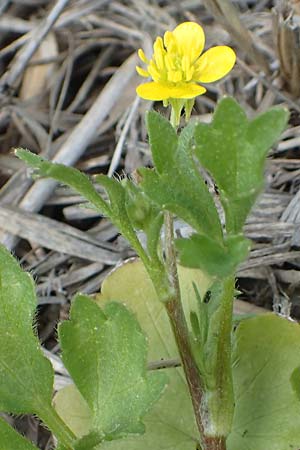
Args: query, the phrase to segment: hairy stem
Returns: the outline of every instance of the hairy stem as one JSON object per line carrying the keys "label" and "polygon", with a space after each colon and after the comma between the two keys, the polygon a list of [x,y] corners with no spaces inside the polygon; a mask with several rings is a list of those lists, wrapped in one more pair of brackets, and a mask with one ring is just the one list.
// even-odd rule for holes
{"label": "hairy stem", "polygon": [[[171,324],[182,362],[188,385],[194,409],[196,421],[200,434],[203,439],[203,426],[201,416],[201,405],[203,394],[203,385],[200,374],[192,353],[189,338],[189,333],[182,305],[181,299],[179,282],[177,270],[176,255],[174,246],[173,225],[173,220],[171,215],[168,211],[165,215],[165,252],[169,281],[175,294],[173,298],[166,303],[166,308]],[[208,450],[207,446],[202,441],[203,450]],[[219,450],[217,448],[213,450]]]}
{"label": "hairy stem", "polygon": [[[203,411],[205,402],[206,388],[202,377],[192,352],[189,332],[184,313],[181,299],[176,260],[176,254],[174,246],[173,221],[170,213],[166,213],[165,222],[165,252],[169,283],[175,296],[165,303],[167,311],[178,348],[189,389],[199,432],[202,450],[226,450],[226,439],[231,423],[233,411],[232,383],[231,376],[231,337],[232,315],[232,304],[234,284],[234,278],[227,279],[224,286],[225,287],[220,309],[221,316],[220,321],[220,327],[218,331],[218,342],[216,350],[216,388],[213,394],[213,399],[212,410]],[[206,429],[205,422],[216,419],[216,436],[208,435]]]}
{"label": "hairy stem", "polygon": [[205,450],[226,450],[226,438],[224,437],[207,437],[203,440],[205,440]]}

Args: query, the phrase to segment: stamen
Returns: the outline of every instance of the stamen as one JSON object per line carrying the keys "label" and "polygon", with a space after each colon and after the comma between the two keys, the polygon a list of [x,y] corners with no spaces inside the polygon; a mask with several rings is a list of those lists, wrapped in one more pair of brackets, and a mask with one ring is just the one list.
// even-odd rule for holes
{"label": "stamen", "polygon": [[166,64],[167,71],[171,71],[176,69],[175,56],[175,55],[168,52],[165,57],[165,66]]}
{"label": "stamen", "polygon": [[166,52],[163,46],[163,42],[161,37],[158,37],[155,42],[153,47],[154,51],[154,57],[158,70],[165,70],[164,55]]}
{"label": "stamen", "polygon": [[163,77],[161,76],[163,75],[158,69],[154,61],[152,60],[151,60],[148,67],[148,71],[151,76],[155,82],[156,82],[160,81]]}
{"label": "stamen", "polygon": [[175,83],[178,82],[182,81],[182,72],[177,70],[178,71],[169,71],[168,74],[168,80]]}
{"label": "stamen", "polygon": [[143,77],[148,78],[150,76],[149,72],[145,70],[138,66],[136,66],[136,70],[139,75]]}
{"label": "stamen", "polygon": [[149,64],[149,60],[145,55],[144,51],[141,49],[138,50],[138,55],[142,62],[143,62],[148,65]]}
{"label": "stamen", "polygon": [[175,38],[172,32],[168,31],[164,33],[164,44],[168,52],[174,53],[177,52],[177,47]]}

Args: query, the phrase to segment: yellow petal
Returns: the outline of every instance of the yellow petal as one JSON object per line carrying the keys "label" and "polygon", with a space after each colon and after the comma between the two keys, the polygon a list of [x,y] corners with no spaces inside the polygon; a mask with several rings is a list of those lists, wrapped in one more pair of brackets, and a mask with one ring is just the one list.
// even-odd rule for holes
{"label": "yellow petal", "polygon": [[176,27],[172,33],[175,38],[178,49],[181,55],[189,55],[190,60],[192,63],[199,57],[203,50],[205,43],[205,37],[204,32],[201,26],[194,22],[184,22]]}
{"label": "yellow petal", "polygon": [[145,55],[144,51],[141,49],[138,50],[138,55],[142,62],[146,63],[144,64],[149,64],[149,60],[148,59]]}
{"label": "yellow petal", "polygon": [[234,65],[236,60],[236,56],[234,51],[230,47],[224,46],[217,46],[211,48],[202,55],[197,62],[196,69],[196,74],[193,78],[200,82],[207,83],[213,82],[219,80],[230,72]]}
{"label": "yellow petal", "polygon": [[155,101],[164,100],[171,98],[178,98],[189,99],[194,98],[205,93],[206,91],[205,87],[200,86],[195,83],[187,83],[179,85],[172,85],[164,84],[153,82],[143,84],[139,85],[136,90],[137,94],[142,98]]}
{"label": "yellow petal", "polygon": [[140,76],[148,78],[150,75],[147,71],[138,66],[136,66],[136,70],[137,72]]}

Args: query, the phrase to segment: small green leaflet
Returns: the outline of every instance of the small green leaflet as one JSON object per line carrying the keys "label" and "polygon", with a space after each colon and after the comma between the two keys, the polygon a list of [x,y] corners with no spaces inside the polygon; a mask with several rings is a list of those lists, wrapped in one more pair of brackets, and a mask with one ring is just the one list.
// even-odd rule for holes
{"label": "small green leaflet", "polygon": [[[129,242],[140,256],[143,251],[142,247],[134,231],[134,211],[132,211],[132,216],[130,216],[130,209],[126,209],[126,193],[125,184],[114,179],[103,175],[98,175],[94,177],[95,181],[106,190],[109,200],[107,201],[99,194],[89,177],[75,168],[66,166],[48,161],[24,149],[17,149],[15,153],[18,157],[36,170],[36,175],[41,176],[50,177],[69,186],[82,195],[89,202],[88,206],[94,208],[99,211],[104,215],[109,217],[112,222]],[[145,231],[157,242],[159,238],[162,219],[152,221],[150,229]],[[156,246],[151,248],[150,244],[149,249],[149,253],[155,254]]]}
{"label": "small green leaflet", "polygon": [[24,149],[17,149],[15,152],[16,156],[35,169],[38,176],[51,177],[71,187],[81,194],[85,198],[95,207],[104,214],[108,214],[110,209],[108,204],[103,200],[93,185],[88,176],[78,170],[77,169],[60,164],[48,161]]}
{"label": "small green leaflet", "polygon": [[135,317],[121,303],[109,303],[102,309],[88,296],[78,295],[74,300],[71,310],[71,318],[60,325],[59,330],[59,335],[63,353],[63,360],[75,383],[92,412],[92,424],[90,432],[95,436],[95,441],[116,439],[128,434],[144,433],[144,426],[141,419],[153,404],[160,396],[166,385],[166,376],[161,372],[146,372],[147,341]]}
{"label": "small green leaflet", "polygon": [[263,172],[266,155],[271,146],[276,142],[286,126],[289,115],[288,110],[280,107],[275,107],[257,117],[253,120],[248,120],[242,107],[232,98],[224,98],[219,103],[215,111],[212,123],[208,124],[199,123],[195,130],[196,154],[203,166],[210,172],[218,187],[222,204],[225,211],[227,231],[231,234],[240,234],[246,218],[257,197],[263,186]]}
{"label": "small green leaflet", "polygon": [[179,252],[180,261],[182,265],[189,267],[197,268],[212,276],[216,276],[220,278],[226,277],[234,273],[238,264],[245,260],[250,250],[250,241],[241,235],[234,236],[230,236],[221,244],[204,235],[195,234],[188,238],[176,239],[176,246]]}
{"label": "small green leaflet", "polygon": [[166,119],[158,113],[152,111],[147,114],[147,123],[150,143],[156,170],[142,169],[138,170],[142,178],[141,185],[144,191],[149,198],[163,209],[168,210],[182,218],[196,230],[218,240],[222,240],[222,231],[217,211],[212,197],[193,159],[192,150],[194,129],[196,124],[192,121],[183,131],[178,139],[174,130]]}

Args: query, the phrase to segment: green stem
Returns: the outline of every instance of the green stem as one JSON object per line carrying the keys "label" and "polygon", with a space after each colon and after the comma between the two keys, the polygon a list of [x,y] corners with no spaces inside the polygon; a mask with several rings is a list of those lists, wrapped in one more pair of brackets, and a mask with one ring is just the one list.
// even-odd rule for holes
{"label": "green stem", "polygon": [[77,438],[57,413],[53,407],[50,405],[45,407],[40,411],[39,410],[38,415],[41,419],[52,432],[59,442],[61,447],[59,448],[66,450],[74,450],[74,444]]}
{"label": "green stem", "polygon": [[217,320],[212,330],[212,338],[215,342],[211,349],[214,354],[210,356],[214,359],[213,368],[213,386],[207,395],[207,406],[211,431],[214,435],[227,437],[231,430],[234,408],[234,400],[232,374],[232,360],[231,362],[232,350],[231,340],[232,330],[233,300],[234,296],[235,281],[234,277],[227,277],[223,283],[223,291],[220,305],[217,313]]}
{"label": "green stem", "polygon": [[190,340],[190,335],[182,306],[177,269],[173,230],[173,221],[170,213],[165,214],[165,249],[167,272],[171,290],[175,294],[165,304],[177,345],[190,392],[196,420],[200,435],[201,446],[203,450],[226,450],[226,439],[231,429],[234,405],[233,399],[231,356],[232,311],[234,292],[234,278],[230,277],[224,281],[223,291],[216,325],[218,330],[213,330],[213,340],[214,344],[211,350],[215,353],[207,356],[214,359],[213,382],[212,391],[207,387],[203,377],[199,370],[192,351]]}

